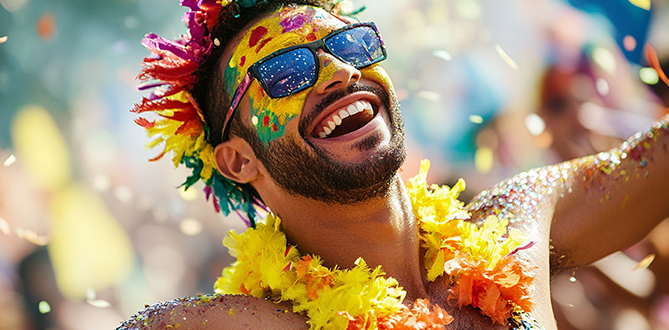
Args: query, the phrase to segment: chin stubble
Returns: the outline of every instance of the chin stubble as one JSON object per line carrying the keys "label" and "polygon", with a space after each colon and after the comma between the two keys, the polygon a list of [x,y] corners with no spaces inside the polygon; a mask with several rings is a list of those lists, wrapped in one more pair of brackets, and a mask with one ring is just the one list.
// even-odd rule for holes
{"label": "chin stubble", "polygon": [[[285,191],[330,204],[352,204],[370,199],[387,195],[394,177],[406,158],[403,126],[399,108],[394,102],[392,108],[388,96],[384,89],[365,86],[353,86],[344,92],[330,95],[319,104],[309,117],[316,116],[331,103],[351,92],[362,90],[370,91],[378,95],[389,112],[391,140],[389,146],[381,148],[378,154],[363,163],[351,164],[335,161],[327,151],[316,147],[303,137],[303,129],[308,121],[301,122],[299,126],[300,136],[286,136],[282,139],[273,141],[268,144],[261,143],[257,137],[253,128],[243,124],[238,131],[238,135],[249,142],[257,157],[267,170],[272,179]],[[367,150],[378,147],[382,137],[378,134],[374,134],[353,145],[359,150]]]}

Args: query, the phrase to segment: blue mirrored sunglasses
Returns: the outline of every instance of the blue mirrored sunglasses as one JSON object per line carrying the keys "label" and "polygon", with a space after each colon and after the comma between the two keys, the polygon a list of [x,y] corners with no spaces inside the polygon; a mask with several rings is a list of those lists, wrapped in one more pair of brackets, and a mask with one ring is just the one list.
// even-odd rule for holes
{"label": "blue mirrored sunglasses", "polygon": [[374,22],[352,24],[336,30],[321,39],[308,43],[282,49],[272,53],[250,66],[245,76],[235,92],[223,126],[223,132],[225,132],[230,119],[246,91],[254,79],[258,81],[267,95],[273,98],[280,98],[292,95],[315,85],[318,79],[320,64],[317,51],[321,48],[343,62],[360,69],[385,60],[387,56],[384,44]]}

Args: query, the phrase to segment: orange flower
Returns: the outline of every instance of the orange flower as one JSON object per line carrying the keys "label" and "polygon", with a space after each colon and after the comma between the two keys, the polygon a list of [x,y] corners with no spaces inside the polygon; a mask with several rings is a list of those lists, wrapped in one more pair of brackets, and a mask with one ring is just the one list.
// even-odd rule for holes
{"label": "orange flower", "polygon": [[307,296],[313,300],[317,299],[318,295],[317,291],[332,285],[333,281],[333,277],[331,271],[321,265],[319,259],[314,259],[309,255],[308,255],[301,258],[296,265],[296,272],[299,278],[303,278],[306,283]]}
{"label": "orange flower", "polygon": [[[378,330],[429,330],[444,329],[444,326],[451,323],[454,319],[448,313],[436,304],[430,308],[430,304],[428,300],[424,299],[417,299],[411,309],[404,307],[397,312],[389,315],[385,315],[379,318],[378,325]],[[354,322],[349,322],[349,325]]]}
{"label": "orange flower", "polygon": [[457,285],[452,291],[451,299],[456,300],[460,307],[468,305],[479,308],[483,314],[488,316],[496,322],[504,324],[511,315],[512,307],[516,305],[529,312],[532,306],[529,296],[529,289],[533,279],[533,275],[530,270],[531,268],[523,259],[507,256],[501,260],[493,270],[486,269],[484,263],[464,259],[456,260],[460,265],[461,271],[457,280]]}

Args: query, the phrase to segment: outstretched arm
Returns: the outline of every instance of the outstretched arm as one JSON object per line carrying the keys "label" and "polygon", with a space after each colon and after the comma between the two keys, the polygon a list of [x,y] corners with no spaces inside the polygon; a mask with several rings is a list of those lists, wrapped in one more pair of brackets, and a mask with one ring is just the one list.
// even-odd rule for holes
{"label": "outstretched arm", "polygon": [[550,235],[553,247],[552,265],[558,268],[572,267],[587,264],[614,252],[628,247],[643,238],[658,222],[669,216],[669,115],[665,117],[648,131],[636,135],[624,143],[620,148],[565,163],[559,166],[569,169],[569,176],[557,194],[565,197],[557,197]]}
{"label": "outstretched arm", "polygon": [[308,327],[303,316],[289,312],[293,308],[288,304],[275,304],[271,302],[250,296],[232,295],[204,295],[177,299],[147,307],[122,324],[117,330],[184,329],[182,330],[195,329],[222,330],[227,329],[286,329],[307,329]]}

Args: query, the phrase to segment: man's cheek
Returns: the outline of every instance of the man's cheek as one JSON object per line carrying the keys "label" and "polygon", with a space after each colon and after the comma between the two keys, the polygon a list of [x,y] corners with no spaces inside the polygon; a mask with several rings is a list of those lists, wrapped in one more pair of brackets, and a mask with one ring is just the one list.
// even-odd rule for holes
{"label": "man's cheek", "polygon": [[251,112],[251,122],[254,126],[258,135],[259,140],[265,143],[272,141],[284,135],[286,125],[300,114],[310,89],[301,92],[287,97],[274,99],[269,97],[260,86],[254,84],[249,91],[249,96]]}
{"label": "man's cheek", "polygon": [[394,93],[394,87],[390,78],[386,72],[382,67],[375,63],[374,65],[361,69],[362,77],[372,81],[375,81]]}
{"label": "man's cheek", "polygon": [[[303,91],[283,98],[270,98],[258,84],[254,83],[249,89],[248,93],[250,101],[251,115],[251,122],[254,126],[258,135],[259,140],[265,143],[272,141],[284,135],[286,125],[300,114],[306,101],[307,97],[314,87],[310,87]],[[345,64],[325,58],[321,59],[321,67],[318,80],[315,86],[322,82],[332,79],[336,72],[342,69],[341,66]]]}
{"label": "man's cheek", "polygon": [[361,69],[362,77],[368,80],[374,81],[382,86],[388,93],[391,99],[391,103],[398,103],[397,98],[393,84],[390,78],[386,72],[382,67],[375,63],[374,65]]}

